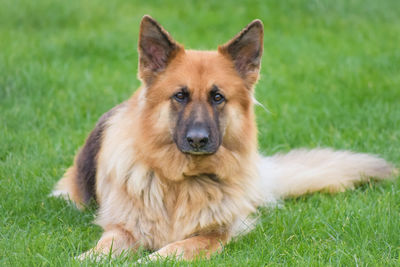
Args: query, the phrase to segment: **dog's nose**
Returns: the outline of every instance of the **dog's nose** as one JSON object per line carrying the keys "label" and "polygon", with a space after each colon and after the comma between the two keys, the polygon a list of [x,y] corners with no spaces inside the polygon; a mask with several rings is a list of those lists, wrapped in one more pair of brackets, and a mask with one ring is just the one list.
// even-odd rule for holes
{"label": "dog's nose", "polygon": [[191,147],[195,149],[201,149],[205,147],[208,143],[209,139],[209,134],[207,130],[203,127],[194,127],[196,128],[191,128],[187,133],[186,138]]}

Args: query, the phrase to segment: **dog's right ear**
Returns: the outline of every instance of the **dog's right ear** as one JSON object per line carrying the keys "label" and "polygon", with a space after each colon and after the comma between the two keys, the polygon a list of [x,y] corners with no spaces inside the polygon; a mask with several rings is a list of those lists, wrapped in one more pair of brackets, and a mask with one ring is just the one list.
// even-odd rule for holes
{"label": "dog's right ear", "polygon": [[173,58],[177,55],[179,51],[183,50],[183,47],[175,41],[171,36],[159,23],[149,16],[145,15],[142,20],[140,26],[140,32],[138,48],[139,54],[139,78],[149,87],[158,74],[164,70]]}

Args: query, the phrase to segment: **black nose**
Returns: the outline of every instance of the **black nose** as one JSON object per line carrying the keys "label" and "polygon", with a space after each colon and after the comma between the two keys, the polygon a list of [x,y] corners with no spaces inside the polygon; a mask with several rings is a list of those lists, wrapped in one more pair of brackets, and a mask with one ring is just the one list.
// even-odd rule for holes
{"label": "black nose", "polygon": [[190,129],[189,129],[187,133],[186,138],[191,147],[198,150],[203,148],[208,144],[209,138],[209,133],[206,128],[202,127],[194,127]]}

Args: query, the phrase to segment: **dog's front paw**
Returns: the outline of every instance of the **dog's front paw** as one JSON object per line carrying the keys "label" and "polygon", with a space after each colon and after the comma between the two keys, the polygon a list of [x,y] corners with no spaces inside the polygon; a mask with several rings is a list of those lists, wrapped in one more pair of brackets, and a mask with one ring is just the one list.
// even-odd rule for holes
{"label": "dog's front paw", "polygon": [[143,257],[139,259],[135,262],[135,266],[149,263],[152,261],[149,256],[145,256],[147,257]]}
{"label": "dog's front paw", "polygon": [[106,254],[97,252],[92,249],[83,253],[78,256],[75,257],[76,260],[83,261],[88,260],[94,262],[100,262],[108,258]]}
{"label": "dog's front paw", "polygon": [[166,258],[165,256],[161,256],[158,252],[155,252],[147,256],[140,258],[136,263],[140,264],[144,264],[159,260],[165,260]]}
{"label": "dog's front paw", "polygon": [[168,245],[149,255],[145,257],[141,258],[136,262],[139,264],[143,264],[148,263],[153,261],[170,259],[179,260],[183,260],[184,258],[184,252],[181,246],[180,246],[175,243]]}

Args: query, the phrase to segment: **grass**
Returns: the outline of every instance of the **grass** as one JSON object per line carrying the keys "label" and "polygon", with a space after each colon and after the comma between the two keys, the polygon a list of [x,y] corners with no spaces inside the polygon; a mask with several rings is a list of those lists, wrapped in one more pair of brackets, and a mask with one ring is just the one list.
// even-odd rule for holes
{"label": "grass", "polygon": [[[47,197],[52,187],[72,161],[75,153],[101,114],[130,96],[140,84],[136,78],[137,64],[136,46],[139,22],[143,14],[152,14],[187,48],[212,49],[229,39],[254,18],[261,18],[265,25],[265,55],[263,59],[262,77],[256,89],[256,97],[270,112],[257,108],[261,150],[268,155],[298,147],[331,147],[379,154],[400,167],[400,4],[397,0],[279,1],[209,1],[106,1],[0,0],[0,266],[80,266],[73,257],[93,246],[102,232],[92,222],[95,210],[80,212],[60,200]],[[332,196],[320,194],[285,201],[282,208],[261,209],[261,224],[251,233],[229,244],[222,253],[207,261],[196,261],[195,266],[258,266],[262,265],[317,266],[396,266],[400,265],[400,181],[379,183],[370,183],[352,191]],[[128,265],[146,252],[140,252],[104,265]],[[180,265],[170,260],[163,265]]]}

